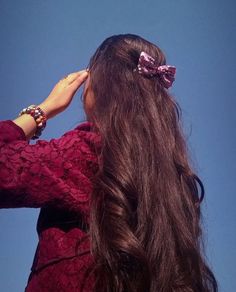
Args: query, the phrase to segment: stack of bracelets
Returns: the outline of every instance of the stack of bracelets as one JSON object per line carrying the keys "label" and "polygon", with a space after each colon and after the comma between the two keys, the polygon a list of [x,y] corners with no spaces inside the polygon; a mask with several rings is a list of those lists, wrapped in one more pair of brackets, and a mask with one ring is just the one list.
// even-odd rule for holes
{"label": "stack of bracelets", "polygon": [[37,125],[37,127],[36,131],[34,135],[31,139],[38,139],[42,133],[42,132],[46,126],[46,123],[47,119],[45,114],[41,108],[35,105],[30,105],[29,107],[25,108],[20,112],[19,116],[24,115],[22,114],[27,114],[31,115],[34,119]]}

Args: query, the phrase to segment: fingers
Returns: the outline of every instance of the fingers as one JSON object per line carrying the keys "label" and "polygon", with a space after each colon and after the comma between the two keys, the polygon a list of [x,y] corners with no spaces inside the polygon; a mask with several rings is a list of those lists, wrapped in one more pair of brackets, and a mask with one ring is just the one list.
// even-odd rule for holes
{"label": "fingers", "polygon": [[75,90],[77,90],[84,82],[88,77],[88,71],[84,70],[80,71],[79,71],[75,77],[76,78],[72,81],[74,82],[71,82],[70,87],[71,87]]}
{"label": "fingers", "polygon": [[85,73],[87,73],[87,70],[82,70],[80,71],[71,73],[66,76],[60,80],[61,84],[62,82],[65,83],[67,85],[69,85],[75,81],[75,80],[81,76],[85,77]]}
{"label": "fingers", "polygon": [[80,70],[82,71],[74,72],[66,76],[62,79],[59,82],[60,87],[64,88],[62,89],[67,89],[73,94],[75,93],[87,78],[88,76],[88,71],[86,70]]}

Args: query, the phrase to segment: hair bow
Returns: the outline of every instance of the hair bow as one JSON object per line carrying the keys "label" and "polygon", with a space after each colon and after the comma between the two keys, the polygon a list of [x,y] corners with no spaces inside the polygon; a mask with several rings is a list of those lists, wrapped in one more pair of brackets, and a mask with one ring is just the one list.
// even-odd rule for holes
{"label": "hair bow", "polygon": [[165,88],[167,88],[171,87],[175,79],[176,67],[168,65],[157,65],[154,58],[153,58],[145,52],[141,52],[138,63],[138,71],[139,73],[149,77],[155,76],[159,76]]}

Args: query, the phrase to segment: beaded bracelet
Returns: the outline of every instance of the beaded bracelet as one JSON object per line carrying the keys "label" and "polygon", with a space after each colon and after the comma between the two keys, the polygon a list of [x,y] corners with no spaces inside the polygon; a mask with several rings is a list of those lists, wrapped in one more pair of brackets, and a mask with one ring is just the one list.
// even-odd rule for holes
{"label": "beaded bracelet", "polygon": [[42,132],[46,126],[46,123],[47,119],[45,114],[41,108],[35,105],[31,105],[26,108],[25,108],[20,112],[19,116],[23,115],[24,114],[30,114],[34,119],[37,125],[36,131],[34,135],[31,139],[38,139],[42,133]]}

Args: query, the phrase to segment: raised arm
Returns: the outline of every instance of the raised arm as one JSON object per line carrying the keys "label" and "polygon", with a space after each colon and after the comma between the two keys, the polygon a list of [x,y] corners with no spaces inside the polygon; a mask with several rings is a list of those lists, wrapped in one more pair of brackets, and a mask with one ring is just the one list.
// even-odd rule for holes
{"label": "raised arm", "polygon": [[[60,208],[60,207],[79,210],[86,213],[88,206],[88,196],[91,190],[91,186],[90,177],[96,169],[97,164],[96,157],[92,150],[92,145],[96,138],[96,134],[89,132],[89,124],[85,127],[76,129],[67,133],[60,138],[49,141],[40,140],[34,145],[30,145],[28,141],[34,133],[36,126],[34,119],[28,115],[24,115],[12,121],[4,121],[0,123],[0,208],[28,207],[41,207],[47,205],[55,205]],[[40,106],[45,112],[49,119],[63,110],[70,102],[76,90],[80,85],[86,79],[87,73],[73,73],[74,81],[65,86],[64,81],[60,81],[55,87],[50,95]]]}

